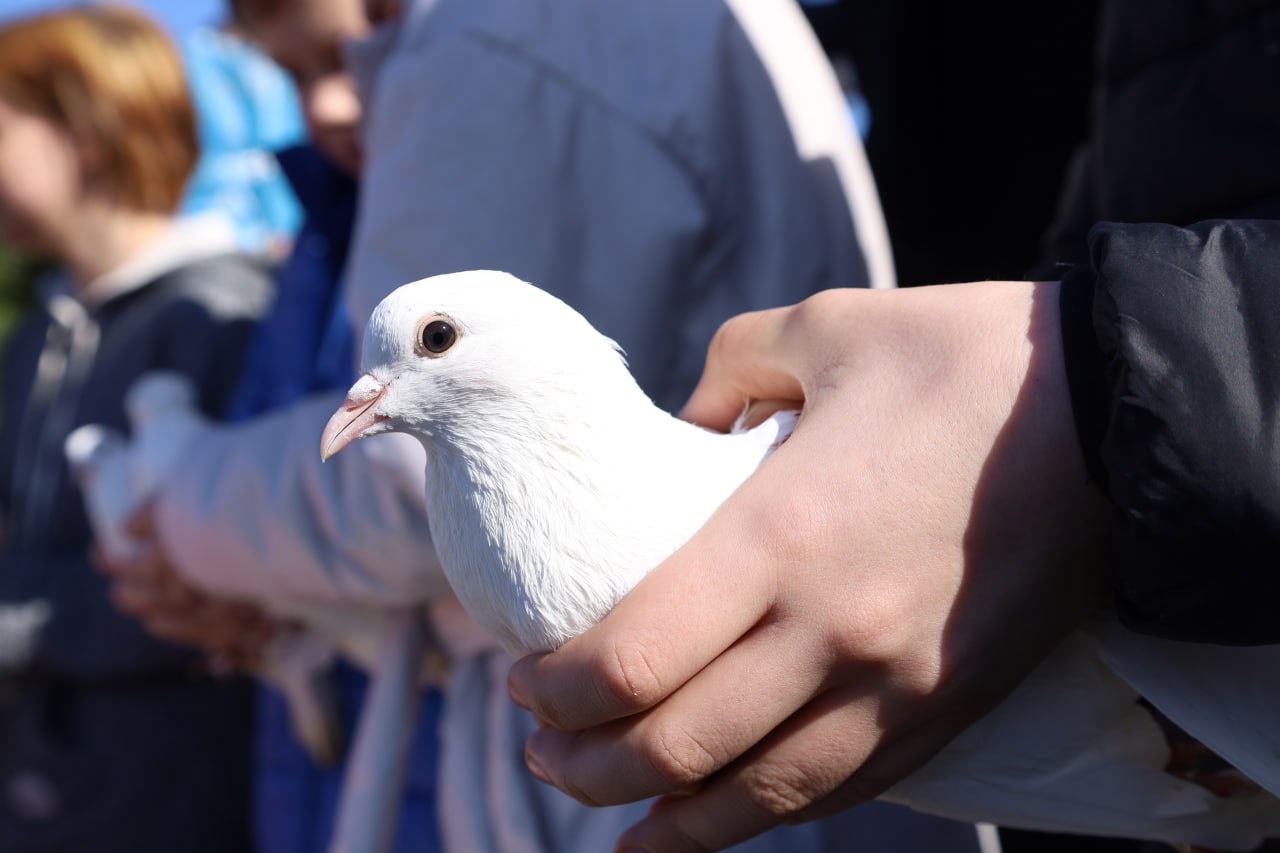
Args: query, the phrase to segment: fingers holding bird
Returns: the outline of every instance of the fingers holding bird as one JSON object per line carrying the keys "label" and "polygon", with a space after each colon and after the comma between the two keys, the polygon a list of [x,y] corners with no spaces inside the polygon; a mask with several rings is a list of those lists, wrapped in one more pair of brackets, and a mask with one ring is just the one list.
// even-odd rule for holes
{"label": "fingers holding bird", "polygon": [[120,611],[135,618],[153,635],[164,640],[200,648],[209,654],[219,669],[242,669],[254,664],[275,629],[274,621],[258,608],[248,603],[210,596],[185,581],[153,536],[153,522],[150,507],[144,507],[129,520],[127,530],[139,546],[134,556],[113,556],[96,547],[91,554],[92,563],[110,580],[109,598]]}
{"label": "fingers holding bird", "polygon": [[[792,307],[738,317],[719,330],[704,376],[682,415],[712,426],[725,426],[741,412],[743,398],[803,400],[805,414],[789,440],[758,468],[679,551],[643,579],[601,623],[548,656],[524,659],[511,672],[512,693],[550,725],[528,741],[529,761],[545,779],[587,802],[610,803],[675,792],[623,838],[624,846],[654,850],[703,850],[732,844],[775,825],[870,798],[911,772],[994,704],[1091,608],[1097,580],[1079,567],[1092,564],[1096,517],[1080,498],[1086,481],[1071,430],[1044,428],[1045,407],[1059,406],[1064,381],[1054,351],[1056,290],[998,283],[895,294],[831,291]],[[1040,478],[1063,484],[1073,501],[1037,503],[1026,485]],[[987,492],[983,514],[972,510],[978,490]]]}

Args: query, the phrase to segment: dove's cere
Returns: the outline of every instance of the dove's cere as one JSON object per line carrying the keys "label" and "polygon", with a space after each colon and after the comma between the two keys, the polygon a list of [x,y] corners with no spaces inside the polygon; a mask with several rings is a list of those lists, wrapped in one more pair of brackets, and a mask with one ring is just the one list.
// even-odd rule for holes
{"label": "dove's cere", "polygon": [[503,272],[475,271],[428,278],[397,289],[375,308],[363,340],[362,375],[324,431],[321,455],[330,456],[358,438],[392,430],[415,434],[427,449],[428,508],[433,538],[446,574],[463,606],[516,653],[552,649],[594,624],[647,573],[690,537],[793,427],[796,413],[780,413],[756,429],[724,435],[683,422],[656,407],[634,381],[617,346],[562,301]]}

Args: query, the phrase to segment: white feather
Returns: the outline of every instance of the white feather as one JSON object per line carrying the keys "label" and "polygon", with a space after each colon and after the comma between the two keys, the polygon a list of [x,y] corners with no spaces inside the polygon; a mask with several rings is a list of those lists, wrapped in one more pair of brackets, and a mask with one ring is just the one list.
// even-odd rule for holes
{"label": "white feather", "polygon": [[1280,796],[1280,646],[1236,647],[1174,641],[1132,633],[1112,620],[1094,628],[1102,660],[1175,723],[1273,794]]}

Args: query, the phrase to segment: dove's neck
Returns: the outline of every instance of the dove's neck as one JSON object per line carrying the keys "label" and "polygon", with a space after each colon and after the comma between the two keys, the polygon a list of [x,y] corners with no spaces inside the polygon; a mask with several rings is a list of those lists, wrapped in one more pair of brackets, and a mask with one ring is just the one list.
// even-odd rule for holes
{"label": "dove's neck", "polygon": [[[722,496],[703,511],[681,512],[677,506],[698,488],[684,489],[692,474],[690,452],[708,434],[657,409],[635,385],[623,392],[555,401],[555,406],[514,403],[479,420],[468,418],[468,428],[427,441],[427,488],[433,538],[454,591],[474,618],[499,636],[516,652],[554,648],[594,623],[650,569],[685,540]],[[664,519],[667,512],[677,519],[689,518],[690,530],[677,529]],[[669,493],[684,490],[675,500]]]}
{"label": "dove's neck", "polygon": [[[664,465],[668,460],[653,450],[671,445],[670,433],[697,430],[654,406],[636,385],[603,395],[578,395],[552,402],[535,399],[511,401],[468,419],[465,425],[440,429],[436,441],[427,443],[428,454],[445,488],[461,487],[483,493],[493,492],[506,500],[514,494],[555,495],[560,502],[600,492],[609,493],[634,485],[634,479]],[[528,501],[516,501],[518,513],[530,512]]]}

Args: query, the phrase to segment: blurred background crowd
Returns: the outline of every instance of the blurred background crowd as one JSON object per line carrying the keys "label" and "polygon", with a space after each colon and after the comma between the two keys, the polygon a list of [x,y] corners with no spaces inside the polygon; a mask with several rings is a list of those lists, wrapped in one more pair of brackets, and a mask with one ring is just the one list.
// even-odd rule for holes
{"label": "blurred background crowd", "polygon": [[[71,426],[97,421],[128,429],[121,399],[129,381],[148,368],[169,367],[193,380],[205,413],[244,424],[350,382],[353,329],[339,308],[344,278],[389,282],[434,247],[440,260],[403,281],[448,268],[525,266],[533,282],[565,280],[566,297],[625,344],[645,390],[672,408],[688,393],[714,326],[734,312],[797,300],[825,286],[891,286],[1027,277],[1043,260],[1074,155],[1090,132],[1102,4],[1088,0],[1067,3],[817,0],[798,4],[820,53],[772,55],[747,23],[759,60],[723,33],[723,2],[627,4],[625,15],[662,27],[689,16],[669,72],[706,86],[709,104],[660,102],[674,87],[652,68],[653,89],[631,86],[628,123],[651,121],[669,163],[647,165],[654,152],[541,88],[496,79],[491,103],[482,84],[461,84],[467,53],[439,51],[461,76],[420,82],[441,127],[414,152],[395,137],[392,92],[412,91],[397,57],[410,52],[421,9],[449,4],[340,0],[150,1],[122,7],[25,0],[0,7],[0,337],[5,338],[3,555],[0,564],[0,646],[13,625],[49,622],[34,649],[0,655],[0,851],[323,851],[330,842],[342,784],[341,760],[317,761],[325,736],[300,747],[280,696],[245,677],[280,621],[240,600],[224,606],[163,573],[183,555],[156,556],[146,569],[89,552],[93,538],[60,449]],[[447,700],[432,689],[420,710],[394,849],[556,849],[554,838],[604,838],[626,822],[575,837],[577,816],[541,817],[534,799],[521,847],[484,828],[441,828],[463,796],[447,791],[460,758],[445,755]],[[1159,844],[1002,830],[998,835],[885,809],[853,823],[770,849],[1158,851]],[[521,195],[529,163],[509,186],[500,148],[485,162],[486,139],[523,128],[531,101],[581,138],[527,141],[560,168],[572,160],[585,189],[602,197],[569,216]],[[809,164],[768,164],[770,153],[789,146],[800,110],[781,91],[799,88],[797,102],[841,127],[816,144],[836,163],[839,217],[820,215],[822,188],[799,191]],[[295,553],[251,525],[204,506],[191,512],[211,533],[181,537],[192,549],[241,567]],[[484,22],[502,64],[531,44],[573,40],[547,3],[530,4],[523,14]],[[192,482],[281,460],[283,445],[256,438],[255,452],[190,460]],[[342,739],[350,739],[365,683],[358,668],[326,661],[324,677],[346,712]],[[686,351],[649,365],[642,352],[669,309],[689,312]],[[584,283],[633,257],[644,259],[619,306]],[[415,192],[451,202],[457,214],[393,222]],[[838,82],[841,98],[825,101],[781,68],[822,60],[814,80]],[[469,147],[489,183],[426,174],[431,164],[456,162]],[[239,503],[243,513],[312,527],[271,495]],[[617,230],[598,249],[576,238],[604,210],[618,211]],[[494,259],[462,207],[474,204],[512,260]],[[598,258],[568,272],[521,241]],[[26,197],[21,172],[46,168],[66,173]],[[172,157],[179,161],[157,202],[142,185]],[[325,491],[282,462],[281,491]],[[714,200],[708,211],[672,200],[691,186]],[[794,279],[785,289],[753,282],[745,269]],[[222,525],[240,528],[248,545],[237,552]],[[773,232],[794,239],[791,253],[768,246]],[[611,14],[579,0],[590,25]],[[33,600],[52,600],[53,614],[19,609]],[[414,516],[410,498],[395,498],[391,512]],[[694,43],[704,18],[715,47]],[[362,50],[341,52],[345,36],[363,37]],[[183,95],[163,92],[165,74],[181,82]],[[163,136],[192,136],[175,155]],[[572,207],[577,189],[566,185],[557,204]],[[371,24],[401,27],[395,44]],[[446,101],[438,90],[455,86],[469,94]],[[78,402],[58,407],[74,379]],[[641,177],[618,183],[619,162]],[[649,23],[632,28],[642,51]],[[378,170],[419,157],[401,173]],[[190,97],[185,129],[177,104]],[[672,277],[670,292],[647,282]],[[396,239],[422,247],[386,249]]]}

